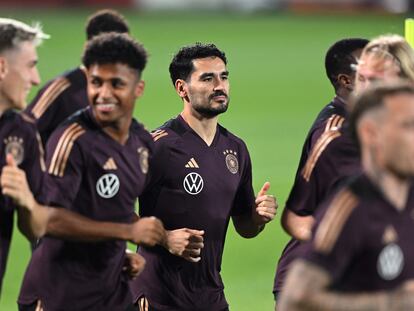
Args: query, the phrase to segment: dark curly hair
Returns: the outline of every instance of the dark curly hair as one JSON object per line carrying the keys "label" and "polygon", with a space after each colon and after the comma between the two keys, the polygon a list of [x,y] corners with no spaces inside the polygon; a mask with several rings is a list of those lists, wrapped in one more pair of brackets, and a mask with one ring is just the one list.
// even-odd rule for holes
{"label": "dark curly hair", "polygon": [[366,39],[358,38],[348,38],[337,41],[333,44],[328,50],[325,57],[325,64],[326,74],[329,79],[335,90],[339,87],[337,77],[340,74],[345,74],[350,75],[356,72],[352,65],[357,65],[357,60],[353,57],[352,53],[360,48],[361,50],[370,42]]}
{"label": "dark curly hair", "polygon": [[170,76],[174,86],[177,79],[187,80],[189,76],[194,70],[193,61],[195,59],[210,57],[219,57],[227,65],[227,59],[224,52],[219,49],[213,44],[203,44],[198,42],[194,45],[186,46],[181,48],[176,54],[173,58],[169,67]]}
{"label": "dark curly hair", "polygon": [[114,10],[108,9],[100,10],[88,17],[86,25],[86,35],[88,40],[102,33],[110,32],[123,33],[129,33],[129,27],[127,22],[121,14]]}
{"label": "dark curly hair", "polygon": [[86,45],[82,59],[83,64],[87,68],[94,64],[100,64],[98,65],[120,63],[124,64],[137,71],[140,76],[146,65],[147,59],[147,53],[143,45],[136,41],[127,34],[111,33],[105,33],[95,37],[89,41]]}

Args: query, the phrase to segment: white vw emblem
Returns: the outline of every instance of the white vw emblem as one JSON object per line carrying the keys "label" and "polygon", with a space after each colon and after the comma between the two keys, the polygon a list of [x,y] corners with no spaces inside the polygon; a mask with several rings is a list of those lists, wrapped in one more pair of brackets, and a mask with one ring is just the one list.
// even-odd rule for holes
{"label": "white vw emblem", "polygon": [[378,259],[377,266],[378,272],[381,277],[385,280],[392,280],[399,276],[403,268],[404,264],[404,256],[400,247],[396,244],[393,243],[386,246],[381,252]]}
{"label": "white vw emblem", "polygon": [[114,174],[106,174],[102,176],[101,176],[98,181],[96,185],[96,189],[99,195],[104,198],[111,198],[116,195],[119,189],[120,183],[118,177]]}
{"label": "white vw emblem", "polygon": [[187,174],[185,178],[184,179],[183,185],[186,192],[192,195],[195,195],[201,192],[203,188],[204,183],[202,177],[197,173],[193,172],[188,174]]}

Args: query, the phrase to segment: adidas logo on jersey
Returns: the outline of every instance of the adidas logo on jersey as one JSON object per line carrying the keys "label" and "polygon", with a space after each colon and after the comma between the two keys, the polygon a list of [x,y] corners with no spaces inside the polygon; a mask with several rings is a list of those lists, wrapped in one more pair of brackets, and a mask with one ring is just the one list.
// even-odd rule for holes
{"label": "adidas logo on jersey", "polygon": [[195,160],[194,158],[191,158],[185,166],[187,168],[199,168],[198,164]]}
{"label": "adidas logo on jersey", "polygon": [[103,167],[106,170],[116,170],[117,168],[117,166],[113,158],[111,156],[106,162]]}

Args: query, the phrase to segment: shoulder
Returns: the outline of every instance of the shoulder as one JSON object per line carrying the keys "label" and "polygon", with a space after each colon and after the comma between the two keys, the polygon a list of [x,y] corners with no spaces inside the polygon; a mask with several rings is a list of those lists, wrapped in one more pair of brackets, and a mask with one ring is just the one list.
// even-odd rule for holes
{"label": "shoulder", "polygon": [[130,129],[130,133],[136,137],[145,145],[151,149],[153,149],[153,139],[151,135],[141,122],[139,122],[135,119],[133,119],[131,125]]}
{"label": "shoulder", "polygon": [[51,135],[50,140],[56,144],[59,144],[59,141],[67,143],[69,142],[72,144],[76,141],[89,130],[93,130],[92,129],[97,126],[92,122],[88,113],[87,109],[79,111],[73,115],[60,125]]}
{"label": "shoulder", "polygon": [[247,146],[245,142],[239,137],[234,134],[221,125],[219,123],[218,126],[218,130],[220,131],[220,135],[231,142],[232,143],[236,144],[240,148],[245,150],[246,152],[247,150]]}
{"label": "shoulder", "polygon": [[3,115],[3,120],[8,123],[12,126],[13,132],[17,132],[23,135],[36,137],[36,128],[35,121],[32,117],[27,114],[23,112],[18,112],[11,110],[8,111],[6,111],[4,117]]}
{"label": "shoulder", "polygon": [[155,146],[159,147],[160,146],[167,146],[172,145],[178,141],[188,131],[178,119],[179,118],[174,118],[169,120],[159,127],[152,131],[151,130],[151,135],[154,142]]}
{"label": "shoulder", "polygon": [[317,227],[314,238],[316,248],[323,253],[329,253],[332,248],[335,244],[339,236],[342,232],[346,231],[346,234],[355,234],[357,237],[366,227],[366,222],[372,218],[372,213],[378,210],[379,197],[368,178],[364,174],[349,179],[345,186],[331,196],[323,205],[317,219]]}

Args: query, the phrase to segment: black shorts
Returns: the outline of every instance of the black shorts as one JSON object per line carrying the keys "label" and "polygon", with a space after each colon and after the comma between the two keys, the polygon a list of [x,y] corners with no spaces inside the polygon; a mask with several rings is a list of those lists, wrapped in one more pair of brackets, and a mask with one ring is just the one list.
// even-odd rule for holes
{"label": "black shorts", "polygon": [[[138,308],[134,310],[136,311],[161,311],[159,310],[154,308],[150,306],[150,305],[146,297],[142,297],[138,299],[135,307]],[[218,311],[229,311],[229,308],[226,308]]]}
{"label": "black shorts", "polygon": [[[41,305],[40,301],[37,301],[33,303],[28,305],[18,304],[18,310],[21,311],[44,311]],[[127,306],[125,310],[126,311],[137,311],[136,305],[132,304],[128,306]]]}

